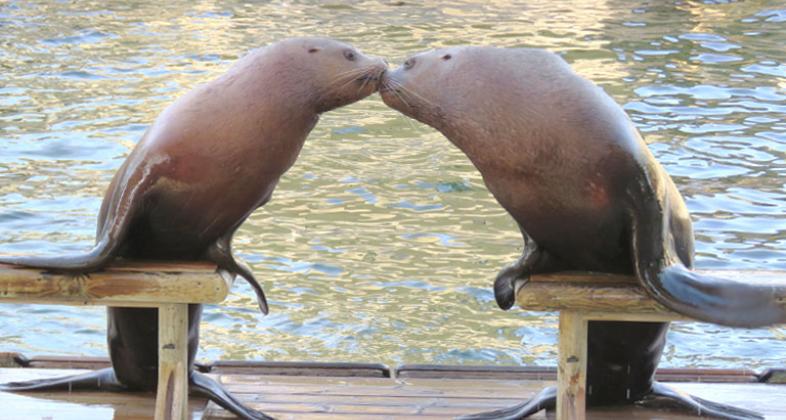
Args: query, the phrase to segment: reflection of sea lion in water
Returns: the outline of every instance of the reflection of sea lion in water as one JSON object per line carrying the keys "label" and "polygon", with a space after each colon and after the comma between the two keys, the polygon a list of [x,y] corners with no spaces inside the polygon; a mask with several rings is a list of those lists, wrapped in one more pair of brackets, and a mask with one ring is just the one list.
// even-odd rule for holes
{"label": "reflection of sea lion in water", "polygon": [[[257,293],[260,308],[267,314],[267,305],[261,289],[248,268],[233,258],[230,246],[231,237],[240,224],[256,209],[268,201],[280,177],[294,163],[307,136],[318,120],[320,113],[357,101],[376,91],[379,80],[386,67],[384,60],[365,56],[347,44],[320,38],[300,38],[282,41],[252,52],[237,62],[226,74],[184,95],[162,112],[117,172],[103,200],[98,221],[96,246],[88,254],[74,256],[1,258],[0,262],[78,273],[96,271],[110,263],[115,257],[164,260],[207,259],[216,263],[220,269],[247,279]],[[108,340],[113,368],[78,376],[0,385],[0,390],[100,389],[105,390],[155,390],[157,378],[157,309],[108,308]],[[268,418],[261,413],[246,408],[214,381],[189,369],[191,392],[210,398],[223,407],[244,418]],[[193,362],[197,347],[201,305],[189,305],[189,367]]]}
{"label": "reflection of sea lion in water", "polygon": [[[380,91],[386,104],[437,129],[466,154],[481,173],[490,192],[518,223],[526,241],[522,258],[499,273],[494,288],[498,305],[507,310],[515,302],[515,281],[525,281],[530,274],[568,270],[635,274],[648,293],[668,308],[695,318],[731,326],[760,326],[786,321],[784,310],[775,303],[769,289],[703,276],[689,271],[693,264],[693,234],[688,212],[672,180],[658,164],[621,108],[592,83],[576,75],[560,57],[542,50],[457,47],[414,55],[397,70],[385,73]],[[663,396],[706,415],[730,418],[756,418],[756,414],[678,393],[652,380],[664,346],[669,323],[589,322],[587,397],[589,406],[640,401],[650,396]],[[521,418],[555,404],[555,390],[549,389],[522,405],[474,418]]]}

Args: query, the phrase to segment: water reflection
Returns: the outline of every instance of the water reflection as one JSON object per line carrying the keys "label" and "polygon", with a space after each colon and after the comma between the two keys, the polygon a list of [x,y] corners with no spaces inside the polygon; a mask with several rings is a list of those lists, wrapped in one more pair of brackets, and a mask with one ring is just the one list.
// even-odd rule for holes
{"label": "water reflection", "polygon": [[[786,228],[784,178],[786,171],[786,61],[783,53],[785,9],[777,2],[754,2],[506,1],[453,1],[425,5],[406,1],[294,2],[244,3],[230,0],[167,3],[139,1],[77,2],[13,1],[0,4],[0,228],[0,252],[57,253],[89,248],[101,197],[114,171],[154,117],[180,93],[223,72],[234,59],[251,49],[286,36],[322,34],[350,41],[368,53],[385,56],[395,64],[414,51],[464,43],[543,47],[561,53],[580,73],[596,81],[624,107],[685,195],[696,222],[698,266],[709,268],[762,268],[786,270]],[[239,253],[253,265],[271,300],[272,315],[259,317],[250,289],[240,282],[226,306],[208,308],[203,325],[202,359],[314,360],[554,365],[555,317],[549,314],[497,310],[489,287],[497,269],[520,254],[521,241],[510,218],[491,198],[474,168],[441,135],[390,110],[376,97],[323,116],[295,166],[283,179],[271,203],[253,215],[234,240]],[[103,355],[105,350],[101,309],[1,305],[0,316],[7,320],[0,331],[3,351]],[[694,366],[774,366],[782,363],[784,328],[737,331],[700,324],[676,325],[663,365]]]}

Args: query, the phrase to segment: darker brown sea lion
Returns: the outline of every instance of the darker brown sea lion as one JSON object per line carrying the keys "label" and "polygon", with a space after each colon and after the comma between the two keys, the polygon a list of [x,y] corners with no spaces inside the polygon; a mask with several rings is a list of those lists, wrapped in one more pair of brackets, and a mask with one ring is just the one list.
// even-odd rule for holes
{"label": "darker brown sea lion", "polygon": [[[667,307],[695,318],[724,325],[752,327],[786,321],[784,309],[776,304],[770,289],[733,281],[702,276],[690,271],[693,264],[693,234],[688,211],[672,180],[655,159],[622,109],[598,87],[574,73],[559,56],[542,50],[481,47],[455,47],[413,55],[400,68],[385,74],[380,90],[385,104],[437,129],[466,154],[481,174],[490,192],[518,223],[525,242],[522,258],[499,273],[494,286],[497,303],[506,310],[515,303],[515,282],[525,282],[530,274],[567,270],[635,274],[648,293]],[[674,392],[652,379],[664,347],[669,323],[591,322],[589,329],[587,390],[588,405],[621,404],[642,401],[652,396],[664,397],[703,414],[724,418],[760,418],[757,414]],[[478,419],[519,419],[555,404],[555,391],[550,388],[524,404],[509,409],[467,417]]]}
{"label": "darker brown sea lion", "polygon": [[[117,257],[159,260],[212,260],[222,270],[244,278],[256,291],[261,310],[267,314],[267,304],[261,288],[248,268],[233,258],[230,245],[233,233],[254,210],[268,202],[279,179],[294,163],[307,136],[323,112],[360,100],[376,91],[380,77],[387,67],[385,60],[365,56],[350,45],[324,38],[299,38],[285,40],[254,51],[238,61],[226,74],[185,94],[162,112],[118,170],[104,198],[98,219],[96,246],[87,254],[50,257],[0,258],[0,262],[77,273],[99,270]],[[0,390],[19,391],[60,389],[151,390],[155,388],[157,377],[157,313],[156,309],[108,308],[108,341],[113,368],[73,377],[4,384]],[[260,419],[268,416],[245,407],[214,381],[190,369],[191,392],[208,397],[242,418]],[[189,317],[189,364],[191,368],[197,348],[201,305],[191,305]]]}

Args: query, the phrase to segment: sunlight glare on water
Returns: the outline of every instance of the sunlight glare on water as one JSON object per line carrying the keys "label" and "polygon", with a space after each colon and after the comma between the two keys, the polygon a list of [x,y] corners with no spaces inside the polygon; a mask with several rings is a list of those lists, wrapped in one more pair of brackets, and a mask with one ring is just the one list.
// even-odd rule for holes
{"label": "sunlight glare on water", "polygon": [[[368,54],[384,56],[395,66],[415,51],[460,44],[543,47],[562,54],[578,72],[598,83],[623,106],[685,196],[695,222],[698,268],[786,270],[786,52],[786,8],[778,2],[670,1],[460,1],[438,2],[383,1],[247,3],[229,0],[185,2],[110,1],[100,2],[7,1],[0,5],[0,253],[48,254],[83,251],[92,244],[98,207],[111,176],[159,112],[187,89],[216,77],[246,51],[289,36],[324,35],[349,41]],[[438,133],[385,107],[377,95],[323,116],[294,167],[283,178],[271,202],[244,223],[234,242],[237,252],[253,266],[271,301],[271,316],[261,317],[246,283],[238,282],[227,304],[205,309],[199,359],[242,359],[430,363],[555,365],[556,318],[553,314],[497,309],[490,286],[497,270],[520,255],[522,242],[513,221],[495,202],[466,158]],[[106,356],[104,309],[0,304],[0,350],[25,353]],[[662,366],[755,367],[781,366],[786,356],[786,329],[733,330],[705,324],[674,324]]]}

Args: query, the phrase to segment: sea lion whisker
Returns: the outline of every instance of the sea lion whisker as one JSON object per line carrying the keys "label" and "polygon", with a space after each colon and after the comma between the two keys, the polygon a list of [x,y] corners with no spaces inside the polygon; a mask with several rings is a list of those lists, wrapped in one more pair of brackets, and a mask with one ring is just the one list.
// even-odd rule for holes
{"label": "sea lion whisker", "polygon": [[404,103],[407,108],[412,108],[411,104],[404,98],[405,89],[403,88],[402,84],[393,80],[390,80],[390,91],[400,100]]}
{"label": "sea lion whisker", "polygon": [[375,66],[370,65],[361,68],[348,71],[342,73],[338,76],[333,78],[316,96],[318,98],[318,102],[323,102],[325,98],[335,97],[337,93],[345,89],[354,82],[360,80],[364,83],[356,93],[360,94],[368,81],[368,75],[372,73],[375,69]]}
{"label": "sea lion whisker", "polygon": [[363,75],[361,84],[357,91],[359,93],[363,91],[370,80],[370,76],[371,72],[366,73],[368,74]]}
{"label": "sea lion whisker", "polygon": [[405,99],[403,94],[399,90],[395,89],[392,91],[396,97],[400,100],[409,108],[411,108],[411,106],[407,100]]}
{"label": "sea lion whisker", "polygon": [[327,84],[326,88],[335,88],[339,83],[343,88],[347,83],[359,79],[357,77],[369,72],[372,68],[371,66],[367,66],[362,68],[350,70],[342,73],[336,76]]}
{"label": "sea lion whisker", "polygon": [[[400,87],[401,92],[409,95],[418,99],[423,102],[430,107],[436,107],[436,106],[433,102],[409,88],[406,87],[402,85],[401,84]],[[416,86],[413,88],[417,88]]]}
{"label": "sea lion whisker", "polygon": [[319,95],[320,98],[332,96],[337,92],[345,88],[352,83],[357,80],[358,76],[369,70],[365,68],[356,69],[345,72],[338,76],[333,78],[321,91]]}
{"label": "sea lion whisker", "polygon": [[346,76],[350,74],[359,74],[364,72],[368,70],[371,66],[364,66],[366,67],[362,67],[348,70],[340,73],[336,75],[335,76],[333,80],[339,79],[343,79]]}

